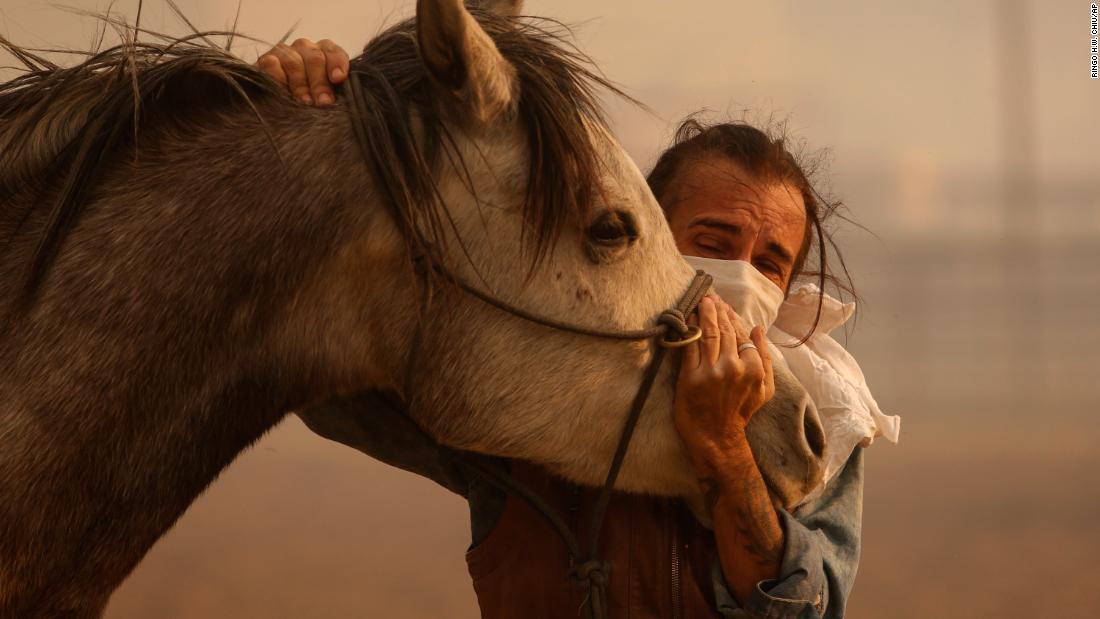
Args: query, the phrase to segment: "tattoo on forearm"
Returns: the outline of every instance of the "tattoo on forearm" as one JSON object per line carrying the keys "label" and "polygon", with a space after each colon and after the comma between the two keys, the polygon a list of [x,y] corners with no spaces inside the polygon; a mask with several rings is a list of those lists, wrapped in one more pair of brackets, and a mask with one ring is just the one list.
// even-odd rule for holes
{"label": "tattoo on forearm", "polygon": [[[732,492],[733,496],[726,497],[734,511],[735,528],[739,544],[754,561],[762,564],[776,563],[781,560],[783,543],[781,533],[775,530],[775,523],[769,516],[775,512],[765,490],[763,496],[746,482],[733,488],[726,488],[726,492]],[[712,477],[702,477],[697,480],[703,496],[705,508],[710,515],[715,516],[715,510],[721,495],[721,489],[718,482]]]}
{"label": "tattoo on forearm", "polygon": [[[736,496],[728,497],[735,513],[736,527],[740,545],[755,561],[761,564],[777,563],[781,561],[783,543],[781,530],[776,530],[777,521],[773,520],[774,510],[766,491],[760,492],[746,482],[728,490],[736,490]],[[715,503],[717,500],[717,493],[715,493]]]}
{"label": "tattoo on forearm", "polygon": [[738,506],[738,530],[743,548],[760,563],[779,563],[782,557],[781,546],[770,531],[760,521],[756,511]]}
{"label": "tattoo on forearm", "polygon": [[737,599],[744,602],[761,580],[779,577],[785,545],[784,531],[766,485],[750,455],[743,462],[735,462],[704,479],[700,478],[700,487],[713,520],[718,551],[723,571]]}

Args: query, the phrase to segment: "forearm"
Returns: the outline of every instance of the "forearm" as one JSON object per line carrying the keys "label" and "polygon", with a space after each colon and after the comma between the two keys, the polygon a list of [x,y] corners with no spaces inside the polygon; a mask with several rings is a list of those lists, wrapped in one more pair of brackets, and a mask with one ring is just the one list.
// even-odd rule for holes
{"label": "forearm", "polygon": [[784,535],[782,560],[776,578],[760,581],[750,595],[733,594],[733,581],[726,578],[720,556],[715,563],[714,586],[719,615],[730,618],[765,617],[777,619],[841,619],[856,575],[860,552],[860,539],[863,478],[863,449],[857,447],[844,468],[825,488],[821,495],[800,507],[792,514],[782,511],[778,512]]}
{"label": "forearm", "polygon": [[784,546],[784,533],[765,484],[746,440],[741,440],[724,449],[720,458],[702,466],[706,475],[701,482],[710,504],[714,525],[714,530],[721,566],[727,581],[738,600],[745,601],[759,582],[776,578],[779,572]]}

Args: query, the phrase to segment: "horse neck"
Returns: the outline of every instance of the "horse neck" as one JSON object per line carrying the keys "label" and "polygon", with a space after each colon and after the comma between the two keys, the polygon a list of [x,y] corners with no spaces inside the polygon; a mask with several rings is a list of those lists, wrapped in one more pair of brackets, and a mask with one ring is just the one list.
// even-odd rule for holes
{"label": "horse neck", "polygon": [[[265,135],[245,113],[218,118],[186,136],[166,131],[145,136],[135,157],[125,157],[99,181],[96,195],[66,239],[31,308],[0,335],[0,522],[5,522],[0,553],[0,617],[95,613],[143,554],[230,461],[292,409],[342,391],[386,385],[395,372],[377,359],[399,356],[398,345],[376,335],[402,331],[394,322],[403,312],[393,299],[403,286],[391,269],[398,245],[364,197],[371,194],[345,122],[336,112],[263,110],[286,165],[281,166]],[[374,332],[372,338],[349,342],[355,329]],[[372,295],[372,277],[387,294]]]}

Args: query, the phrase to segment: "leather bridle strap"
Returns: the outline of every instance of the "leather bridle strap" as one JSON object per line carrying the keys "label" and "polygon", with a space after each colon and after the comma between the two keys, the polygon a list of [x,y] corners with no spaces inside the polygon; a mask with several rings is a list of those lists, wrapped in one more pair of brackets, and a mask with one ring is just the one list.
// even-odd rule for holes
{"label": "leather bridle strap", "polygon": [[[584,603],[587,619],[607,619],[606,588],[608,581],[610,565],[598,557],[598,544],[608,504],[638,421],[671,343],[688,336],[689,330],[684,318],[692,313],[711,285],[712,277],[698,270],[695,277],[675,308],[663,312],[657,326],[647,330],[631,331],[605,331],[590,329],[552,320],[523,311],[459,282],[464,289],[485,302],[527,320],[566,331],[602,337],[621,339],[645,339],[662,335],[665,345],[657,346],[644,374],[629,411],[603,485],[600,489],[587,528],[587,545],[583,547],[568,525],[547,503],[508,474],[458,452],[457,461],[495,487],[525,502],[544,518],[563,540],[573,562],[569,575],[584,585],[587,593]],[[682,332],[676,328],[683,324]]]}
{"label": "leather bridle strap", "polygon": [[666,344],[672,344],[688,336],[692,329],[686,322],[686,318],[695,308],[711,285],[712,277],[701,270],[697,270],[693,281],[676,306],[661,313],[657,320],[657,324],[651,327],[633,330],[608,330],[584,326],[537,314],[502,300],[469,284],[433,263],[432,268],[446,280],[456,285],[469,294],[490,305],[519,318],[554,329],[599,338],[623,340],[644,340],[663,335],[672,335],[673,339],[665,338],[661,341]]}

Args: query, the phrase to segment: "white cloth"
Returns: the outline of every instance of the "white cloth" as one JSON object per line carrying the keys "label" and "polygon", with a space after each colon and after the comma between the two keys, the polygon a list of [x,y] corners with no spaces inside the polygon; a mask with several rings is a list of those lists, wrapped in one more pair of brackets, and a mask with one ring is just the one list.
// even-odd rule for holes
{"label": "white cloth", "polygon": [[818,286],[813,282],[795,281],[786,300],[781,289],[748,262],[683,256],[689,264],[712,275],[714,289],[750,327],[758,325],[769,326],[768,334],[773,361],[785,364],[804,387],[815,404],[826,436],[824,483],[802,501],[807,501],[819,495],[827,482],[837,475],[857,445],[869,446],[879,435],[893,443],[898,442],[901,418],[884,414],[871,394],[858,363],[829,333],[847,322],[854,313],[855,303],[844,303],[829,295],[823,295],[820,320],[816,329],[804,344],[794,346],[813,327],[818,307]]}
{"label": "white cloth", "polygon": [[[791,348],[812,328],[817,309],[819,287],[814,283],[803,282],[794,284],[790,294],[780,307],[776,321],[768,331],[773,353],[781,350],[781,357],[815,402],[826,435],[825,462],[825,483],[832,479],[842,468],[856,445],[869,446],[879,435],[892,443],[897,443],[900,430],[900,416],[884,414],[871,394],[858,363],[829,333],[849,320],[855,309],[855,303],[844,303],[826,294],[823,298],[820,321],[816,330],[805,343]],[[819,495],[824,488],[824,483],[802,501],[807,501]]]}

